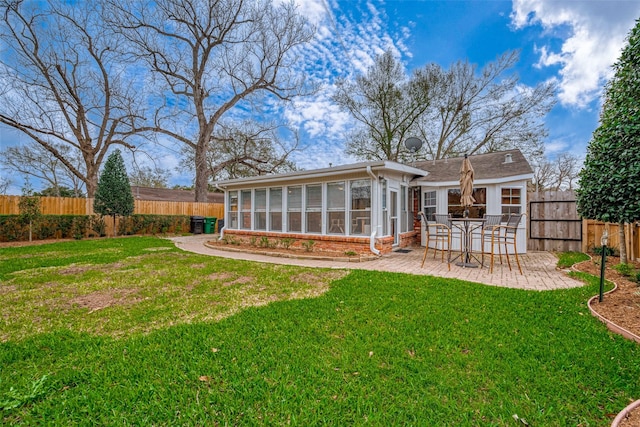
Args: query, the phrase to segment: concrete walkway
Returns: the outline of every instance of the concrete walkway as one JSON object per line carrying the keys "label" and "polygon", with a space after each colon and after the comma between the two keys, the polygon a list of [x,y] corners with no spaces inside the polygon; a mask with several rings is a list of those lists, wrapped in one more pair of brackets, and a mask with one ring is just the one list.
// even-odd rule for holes
{"label": "concrete walkway", "polygon": [[409,253],[394,252],[370,261],[358,262],[351,262],[297,258],[276,257],[250,253],[225,251],[206,246],[206,242],[217,237],[213,235],[194,235],[170,238],[178,248],[191,252],[220,257],[279,264],[328,268],[374,270],[405,273],[417,275],[429,275],[448,278],[455,278],[489,285],[539,291],[577,287],[584,286],[582,282],[571,278],[564,272],[556,269],[557,257],[550,252],[531,252],[520,256],[523,274],[519,274],[513,255],[511,258],[513,271],[509,270],[505,260],[503,265],[496,261],[492,275],[487,268],[461,268],[452,263],[450,272],[445,261],[440,263],[440,252],[434,260],[430,250],[424,268],[420,267],[424,248],[411,248]]}

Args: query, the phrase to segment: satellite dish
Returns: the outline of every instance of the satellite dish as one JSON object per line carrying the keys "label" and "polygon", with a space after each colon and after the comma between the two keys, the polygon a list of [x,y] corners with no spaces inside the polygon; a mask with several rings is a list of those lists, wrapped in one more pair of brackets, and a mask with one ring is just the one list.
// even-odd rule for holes
{"label": "satellite dish", "polygon": [[415,137],[411,137],[405,140],[405,146],[407,149],[413,153],[416,153],[422,147],[423,143],[419,138]]}

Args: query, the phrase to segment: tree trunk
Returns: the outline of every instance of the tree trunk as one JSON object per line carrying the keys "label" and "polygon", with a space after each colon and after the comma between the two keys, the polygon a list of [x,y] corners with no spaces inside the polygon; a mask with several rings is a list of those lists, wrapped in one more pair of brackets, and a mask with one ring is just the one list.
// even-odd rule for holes
{"label": "tree trunk", "polygon": [[29,242],[32,242],[32,222],[30,219],[29,224]]}
{"label": "tree trunk", "polygon": [[625,230],[625,225],[624,223],[620,223],[618,224],[619,228],[619,243],[620,263],[625,264],[628,262],[627,255],[626,247]]}
{"label": "tree trunk", "polygon": [[207,202],[209,171],[206,155],[207,155],[207,143],[199,143],[196,148],[195,157],[196,174],[195,181],[195,202]]}

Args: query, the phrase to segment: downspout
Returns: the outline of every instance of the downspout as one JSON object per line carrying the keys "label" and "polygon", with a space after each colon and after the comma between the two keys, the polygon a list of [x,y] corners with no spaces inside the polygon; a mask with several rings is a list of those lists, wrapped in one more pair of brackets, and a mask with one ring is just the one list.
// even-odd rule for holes
{"label": "downspout", "polygon": [[[380,251],[375,248],[375,237],[377,232],[377,228],[379,227],[378,221],[376,221],[376,227],[372,227],[372,232],[370,236],[370,251],[376,255],[380,255]],[[367,173],[371,176],[372,180],[372,185],[376,183],[375,191],[372,191],[372,199],[376,196],[379,190],[377,184],[378,177],[372,172],[371,166],[367,166],[366,169]],[[371,214],[371,221],[373,226],[373,221],[375,212],[372,209]],[[372,200],[372,206],[377,206],[379,205]]]}
{"label": "downspout", "polygon": [[[224,205],[224,209],[223,216],[226,212],[227,194],[226,190],[220,187],[217,182],[214,184],[216,188],[217,189],[223,192],[224,196],[224,202],[223,207]],[[224,236],[224,232],[226,228],[227,225],[226,220],[224,226],[220,229],[220,233],[219,240],[222,240]]]}

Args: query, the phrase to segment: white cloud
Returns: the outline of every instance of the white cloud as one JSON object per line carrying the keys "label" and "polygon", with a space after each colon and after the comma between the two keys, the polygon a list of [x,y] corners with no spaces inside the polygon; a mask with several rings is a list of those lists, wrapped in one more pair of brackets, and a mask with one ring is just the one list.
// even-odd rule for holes
{"label": "white cloud", "polygon": [[612,75],[611,67],[619,56],[627,34],[633,26],[635,20],[640,14],[640,2],[619,0],[604,1],[538,0],[513,0],[513,12],[511,16],[513,25],[518,29],[539,24],[544,30],[544,36],[547,41],[560,38],[564,41],[558,51],[546,44],[535,50],[541,55],[537,67],[559,66],[559,99],[562,104],[583,108],[599,96],[603,85]]}
{"label": "white cloud", "polygon": [[374,62],[375,57],[390,49],[399,57],[402,55],[409,56],[405,42],[410,36],[410,31],[406,28],[397,28],[397,34],[392,35],[387,23],[387,18],[380,2],[372,1],[355,5],[349,4],[347,10],[343,10],[337,0],[297,0],[298,9],[316,28],[316,38],[298,53],[300,60],[297,66],[313,81],[319,82],[322,86],[317,94],[297,100],[285,108],[284,116],[291,125],[299,130],[303,136],[304,147],[291,158],[299,167],[310,169],[347,163],[355,160],[344,155],[345,136],[354,124],[353,118],[348,113],[341,111],[331,99],[335,89],[336,79],[351,79],[365,72]]}

